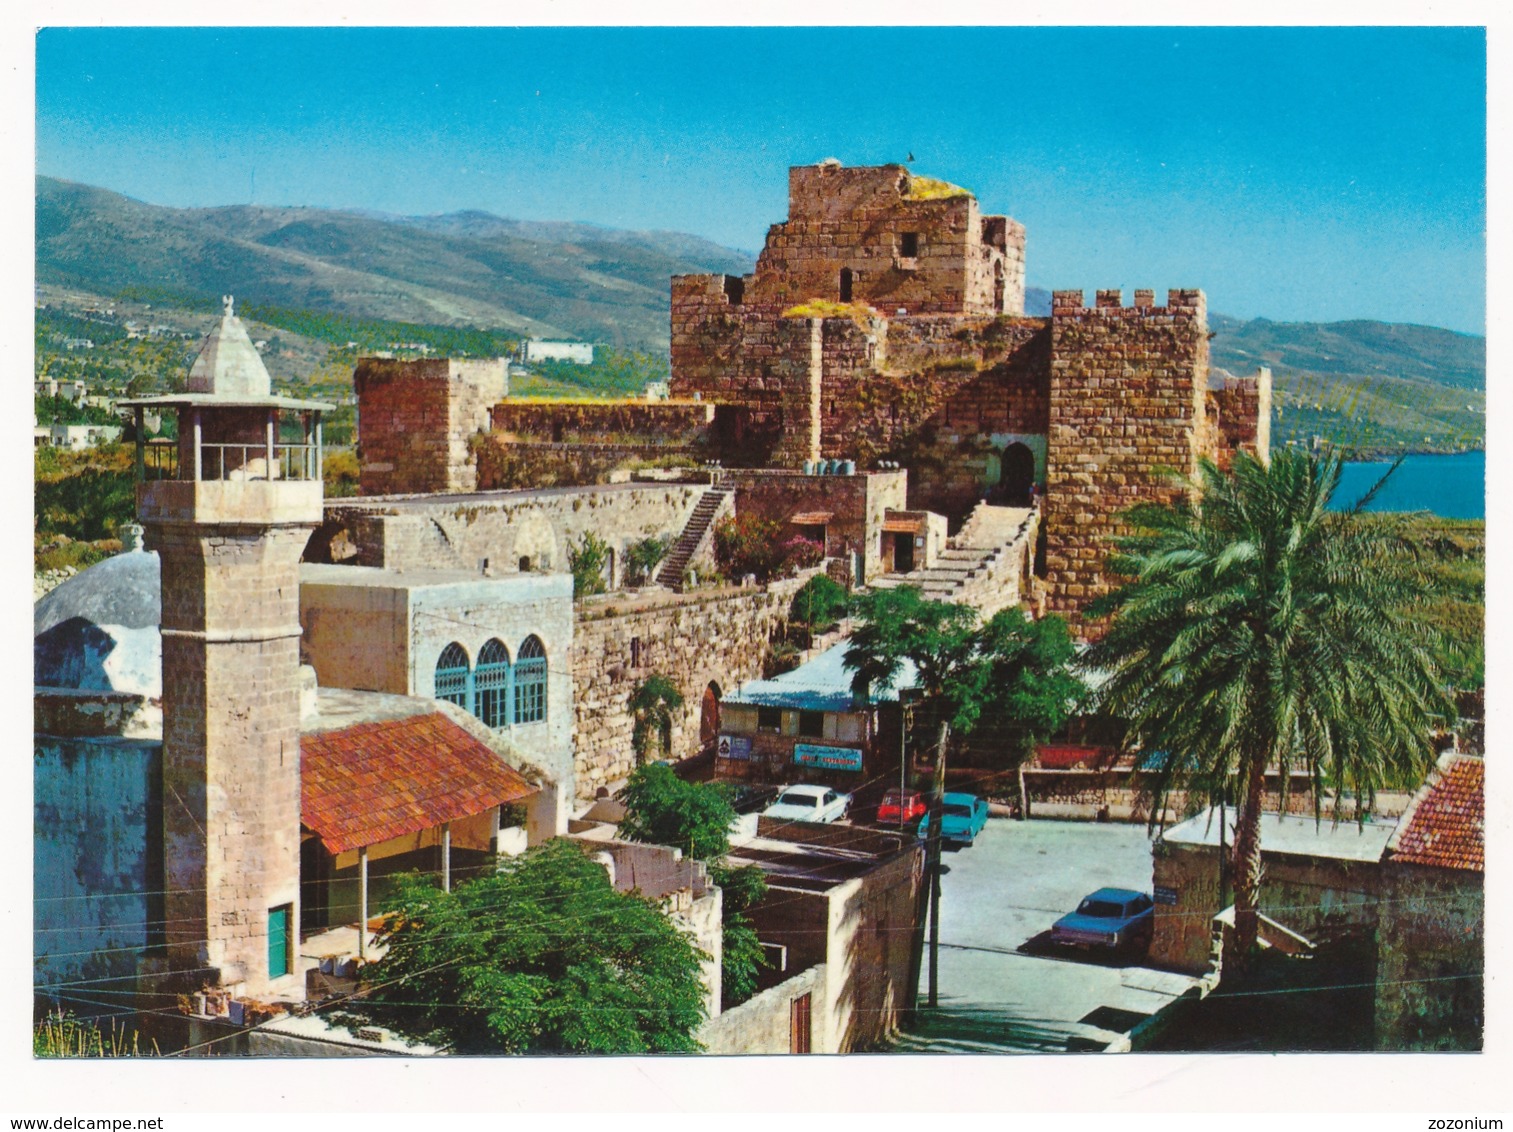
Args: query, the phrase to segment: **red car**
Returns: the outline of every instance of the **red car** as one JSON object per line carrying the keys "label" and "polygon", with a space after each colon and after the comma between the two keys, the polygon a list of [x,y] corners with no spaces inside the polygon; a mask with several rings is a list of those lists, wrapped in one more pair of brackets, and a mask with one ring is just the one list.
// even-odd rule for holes
{"label": "red car", "polygon": [[891,789],[884,796],[878,808],[876,821],[880,825],[906,826],[928,813],[928,805],[920,792]]}

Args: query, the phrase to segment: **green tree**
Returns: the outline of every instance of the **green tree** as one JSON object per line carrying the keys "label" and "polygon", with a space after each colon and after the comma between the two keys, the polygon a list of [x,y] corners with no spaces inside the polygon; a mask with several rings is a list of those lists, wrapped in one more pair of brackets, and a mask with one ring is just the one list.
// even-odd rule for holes
{"label": "green tree", "polygon": [[698,1051],[693,1033],[706,1017],[699,951],[654,903],[635,894],[616,893],[604,869],[572,842],[555,840],[500,863],[499,872],[444,891],[415,876],[401,878],[380,943],[387,949],[382,959],[363,969],[360,999],[343,1019],[348,1025],[370,1020],[459,1054],[585,1052],[619,1054]]}
{"label": "green tree", "polygon": [[639,764],[648,760],[654,738],[661,753],[668,754],[671,750],[671,735],[675,712],[683,706],[684,698],[674,683],[663,674],[653,673],[635,689],[628,704],[634,719],[632,743]]}
{"label": "green tree", "polygon": [[627,812],[619,827],[619,835],[627,840],[680,847],[688,857],[709,862],[711,879],[722,889],[722,1006],[729,1009],[753,995],[765,959],[754,928],[745,913],[766,895],[766,878],[758,866],[731,867],[723,861],[729,850],[729,830],[737,816],[731,804],[729,789],[721,785],[683,781],[669,766],[651,765],[636,768],[620,795]]}
{"label": "green tree", "polygon": [[607,589],[605,572],[609,559],[610,548],[606,542],[592,531],[584,533],[578,541],[568,549],[569,566],[573,577],[574,596],[578,598],[605,593]]}
{"label": "green tree", "polygon": [[940,838],[947,753],[953,729],[970,732],[982,710],[982,695],[988,673],[980,655],[976,611],[969,606],[925,599],[917,587],[904,586],[867,593],[857,598],[852,609],[860,622],[853,632],[845,656],[846,665],[854,671],[853,693],[868,698],[874,686],[888,685],[899,673],[906,659],[915,665],[922,702],[936,721],[935,767],[927,841],[927,866],[930,876],[930,923],[929,1006],[937,1006],[940,879]]}
{"label": "green tree", "polygon": [[1087,687],[1073,671],[1077,651],[1065,620],[1053,615],[1033,621],[1017,608],[1000,611],[980,631],[981,648],[988,670],[983,690],[983,717],[978,724],[979,731],[992,733],[998,752],[1015,768],[1021,820],[1029,816],[1029,800],[1024,777],[1025,764],[1033,757],[1036,747],[1061,730],[1087,699]]}
{"label": "green tree", "polygon": [[808,580],[794,597],[789,610],[789,619],[815,632],[822,631],[830,627],[845,614],[849,599],[845,588],[826,574],[818,574]]}
{"label": "green tree", "polygon": [[677,847],[692,859],[706,860],[723,857],[729,850],[729,828],[736,816],[727,791],[719,786],[684,781],[669,766],[654,764],[637,767],[619,795],[627,810],[620,826],[620,835],[629,840]]}
{"label": "green tree", "polygon": [[764,872],[756,865],[733,867],[722,861],[710,866],[711,879],[722,889],[722,968],[721,973],[722,1009],[729,1009],[749,999],[756,991],[761,969],[768,965],[756,931],[746,912],[766,897],[767,885]]}
{"label": "green tree", "polygon": [[1245,969],[1257,933],[1261,862],[1261,817],[1267,768],[1279,772],[1284,796],[1294,767],[1306,768],[1318,813],[1322,794],[1353,795],[1362,811],[1380,785],[1417,782],[1432,758],[1431,736],[1436,725],[1453,718],[1424,628],[1410,613],[1423,586],[1423,577],[1388,524],[1361,514],[1387,477],[1348,509],[1329,510],[1343,461],[1283,448],[1266,464],[1242,455],[1227,473],[1204,461],[1195,484],[1202,503],[1136,507],[1126,516],[1135,533],[1118,541],[1109,569],[1128,581],[1089,608],[1093,616],[1114,615],[1107,632],[1086,659],[1107,675],[1099,694],[1103,710],[1125,723],[1128,738],[1149,752],[1157,814],[1170,791],[1182,788],[1214,801],[1227,798],[1238,806],[1232,863],[1236,928],[1225,969]]}

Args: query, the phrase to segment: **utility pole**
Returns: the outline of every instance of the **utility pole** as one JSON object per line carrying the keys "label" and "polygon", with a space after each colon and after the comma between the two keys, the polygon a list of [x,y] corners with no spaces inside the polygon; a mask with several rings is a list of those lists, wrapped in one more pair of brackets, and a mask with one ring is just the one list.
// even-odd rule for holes
{"label": "utility pole", "polygon": [[[927,841],[927,868],[930,886],[930,943],[928,989],[928,1005],[932,1010],[938,1006],[938,976],[941,882],[941,841],[945,779],[945,743],[940,743],[937,748],[936,762],[929,820],[929,835]],[[944,704],[937,704],[938,710],[945,711]]]}

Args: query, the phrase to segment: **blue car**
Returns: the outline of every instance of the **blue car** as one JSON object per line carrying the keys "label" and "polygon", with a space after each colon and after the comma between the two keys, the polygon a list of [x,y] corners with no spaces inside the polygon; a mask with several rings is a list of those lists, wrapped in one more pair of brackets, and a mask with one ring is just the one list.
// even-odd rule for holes
{"label": "blue car", "polygon": [[[941,839],[965,846],[971,846],[986,824],[988,817],[988,807],[986,801],[973,795],[961,793],[946,793],[943,797],[943,808],[941,828]],[[921,822],[918,835],[922,840],[928,836],[930,817],[928,812]]]}
{"label": "blue car", "polygon": [[1148,947],[1153,933],[1154,914],[1152,897],[1138,891],[1105,887],[1093,892],[1081,901],[1076,911],[1063,916],[1053,924],[1050,937],[1052,943],[1114,951]]}

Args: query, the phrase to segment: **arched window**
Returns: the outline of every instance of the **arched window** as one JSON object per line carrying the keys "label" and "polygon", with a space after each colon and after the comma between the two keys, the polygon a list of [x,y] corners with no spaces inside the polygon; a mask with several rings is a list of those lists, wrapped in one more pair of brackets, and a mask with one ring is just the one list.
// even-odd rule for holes
{"label": "arched window", "polygon": [[510,672],[509,657],[505,646],[498,639],[491,639],[480,650],[477,666],[474,673],[475,715],[492,729],[508,725],[508,687]]}
{"label": "arched window", "polygon": [[466,709],[470,709],[470,672],[467,654],[460,644],[452,641],[442,652],[436,666],[434,680],[434,694],[437,699],[448,701]]}
{"label": "arched window", "polygon": [[544,647],[538,638],[532,634],[519,647],[517,662],[514,667],[514,722],[518,724],[545,721],[547,712],[547,665]]}

